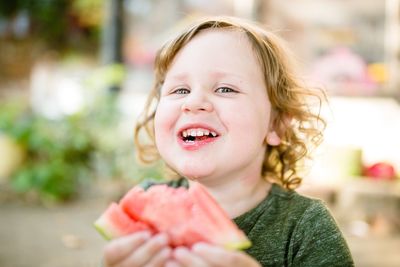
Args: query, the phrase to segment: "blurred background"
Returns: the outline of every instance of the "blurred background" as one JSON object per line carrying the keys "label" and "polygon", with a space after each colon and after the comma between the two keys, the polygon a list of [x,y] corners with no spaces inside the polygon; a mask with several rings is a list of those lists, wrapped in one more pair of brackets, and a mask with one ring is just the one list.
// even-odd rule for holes
{"label": "blurred background", "polygon": [[153,81],[152,66],[156,50],[175,33],[203,15],[231,15],[256,20],[285,39],[293,51],[301,72],[312,85],[326,88],[330,103],[322,109],[322,114],[328,121],[325,141],[316,152],[316,158],[299,191],[326,201],[347,238],[357,266],[400,266],[400,158],[398,154],[400,148],[400,0],[304,0],[288,1],[266,0],[30,0],[0,1],[0,241],[0,267],[31,267],[98,266],[104,242],[91,225],[111,200],[116,200],[132,186],[145,178],[162,179],[160,164],[144,167],[136,164],[133,143],[133,127]]}

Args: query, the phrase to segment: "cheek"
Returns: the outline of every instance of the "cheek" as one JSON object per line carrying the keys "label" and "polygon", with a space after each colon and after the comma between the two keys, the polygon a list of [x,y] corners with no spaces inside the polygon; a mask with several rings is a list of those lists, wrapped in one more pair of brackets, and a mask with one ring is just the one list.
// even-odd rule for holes
{"label": "cheek", "polygon": [[165,114],[160,108],[157,108],[157,109],[154,120],[154,125],[155,139],[156,145],[158,148],[159,149],[160,144],[162,144],[164,134],[163,134],[165,131],[165,125],[166,121]]}
{"label": "cheek", "polygon": [[240,115],[236,114],[230,122],[229,128],[232,129],[236,136],[241,139],[243,143],[248,143],[253,142],[258,144],[263,141],[267,134],[268,130],[269,120],[269,116],[262,111],[258,110],[250,110],[247,112],[243,112],[245,111],[240,112]]}
{"label": "cheek", "polygon": [[172,136],[175,126],[177,119],[177,114],[173,109],[173,107],[169,106],[166,104],[162,102],[161,101],[157,108],[154,120],[154,126],[156,142],[157,146],[162,145],[163,141],[167,140],[167,138]]}
{"label": "cheek", "polygon": [[168,124],[170,120],[169,115],[170,117],[171,112],[168,112],[168,110],[167,105],[162,102],[160,102],[156,110],[154,121],[154,125],[156,134],[157,134],[157,132],[164,130],[166,125],[168,125]]}

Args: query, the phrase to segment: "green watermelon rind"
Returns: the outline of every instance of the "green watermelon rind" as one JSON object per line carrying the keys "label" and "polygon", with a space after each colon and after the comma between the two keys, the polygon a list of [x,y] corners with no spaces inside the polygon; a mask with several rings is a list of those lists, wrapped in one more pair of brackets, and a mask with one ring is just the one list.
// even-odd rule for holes
{"label": "green watermelon rind", "polygon": [[252,246],[252,244],[250,240],[247,240],[247,241],[231,243],[228,243],[224,244],[224,248],[228,249],[229,250],[244,250]]}
{"label": "green watermelon rind", "polygon": [[100,225],[96,222],[93,224],[96,230],[102,235],[104,239],[108,241],[112,239],[112,237],[108,234],[107,233],[101,225]]}

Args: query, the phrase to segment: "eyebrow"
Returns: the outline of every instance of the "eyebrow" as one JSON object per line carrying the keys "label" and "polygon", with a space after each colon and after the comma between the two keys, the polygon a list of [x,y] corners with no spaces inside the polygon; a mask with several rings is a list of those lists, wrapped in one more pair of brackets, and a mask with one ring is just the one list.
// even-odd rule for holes
{"label": "eyebrow", "polygon": [[[244,80],[244,78],[242,75],[224,71],[218,70],[213,72],[209,74],[213,76],[216,78],[233,77],[237,79]],[[181,72],[183,73],[179,73],[168,76],[167,74],[168,79],[177,80],[179,81],[186,80],[188,79],[189,75],[187,72]]]}
{"label": "eyebrow", "polygon": [[243,79],[242,75],[234,73],[222,71],[217,71],[213,73],[217,78],[221,78],[229,76],[230,77],[234,77],[239,79]]}
{"label": "eyebrow", "polygon": [[186,80],[188,77],[189,76],[188,73],[177,73],[179,74],[168,75],[167,73],[165,80],[171,80],[169,79],[181,81],[182,80]]}

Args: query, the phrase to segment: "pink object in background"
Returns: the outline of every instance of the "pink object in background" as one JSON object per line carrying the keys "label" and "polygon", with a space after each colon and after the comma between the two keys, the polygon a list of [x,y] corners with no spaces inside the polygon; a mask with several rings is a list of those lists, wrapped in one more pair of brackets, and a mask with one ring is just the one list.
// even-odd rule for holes
{"label": "pink object in background", "polygon": [[371,95],[375,93],[377,89],[377,85],[368,72],[367,64],[362,57],[346,47],[336,47],[316,60],[311,70],[311,78],[318,83],[322,83],[330,91],[343,95]]}
{"label": "pink object in background", "polygon": [[396,173],[394,167],[390,163],[380,162],[367,167],[364,174],[368,177],[371,177],[372,179],[379,180],[391,180],[395,178],[396,177]]}

